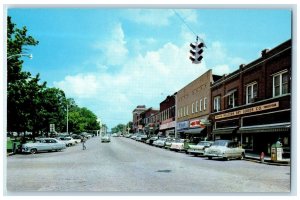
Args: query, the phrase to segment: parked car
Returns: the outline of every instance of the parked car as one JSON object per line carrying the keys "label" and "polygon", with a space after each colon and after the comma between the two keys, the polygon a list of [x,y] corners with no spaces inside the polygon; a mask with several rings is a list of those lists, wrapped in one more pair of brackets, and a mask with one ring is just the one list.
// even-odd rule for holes
{"label": "parked car", "polygon": [[137,134],[133,134],[130,138],[135,140],[137,136]]}
{"label": "parked car", "polygon": [[135,138],[136,141],[141,141],[141,134],[137,134]]}
{"label": "parked car", "polygon": [[170,150],[179,151],[183,151],[184,149],[184,145],[185,139],[176,139],[175,141],[171,143]]}
{"label": "parked car", "polygon": [[164,148],[169,149],[173,141],[174,143],[175,139],[173,138],[167,138],[165,142],[165,144]]}
{"label": "parked car", "polygon": [[72,146],[76,144],[76,141],[71,137],[58,137],[59,140],[63,141],[66,145],[68,147]]}
{"label": "parked car", "polygon": [[238,143],[230,140],[216,140],[210,147],[205,149],[204,156],[208,157],[210,159],[214,158],[212,157],[222,158],[225,160],[231,159],[232,158],[236,158],[243,159],[245,156],[245,149],[242,148],[238,146]]}
{"label": "parked car", "polygon": [[30,143],[26,143],[22,145],[22,152],[30,153],[35,154],[36,152],[47,151],[58,151],[66,148],[66,144],[63,142],[57,139],[53,138],[43,138],[41,139],[37,139],[36,142]]}
{"label": "parked car", "polygon": [[212,141],[200,141],[198,144],[194,145],[189,145],[189,147],[187,151],[189,153],[195,155],[204,155],[204,153],[205,149],[211,146],[214,142]]}
{"label": "parked car", "polygon": [[153,136],[151,137],[145,141],[147,142],[145,143],[152,145],[154,141],[155,141],[159,138],[157,136]]}
{"label": "parked car", "polygon": [[153,143],[154,146],[160,147],[164,147],[165,146],[165,142],[167,138],[163,137],[165,138],[159,138],[155,141]]}
{"label": "parked car", "polygon": [[81,143],[81,142],[83,138],[83,137],[79,135],[73,134],[71,137],[74,139],[76,143]]}
{"label": "parked car", "polygon": [[107,135],[105,135],[101,137],[101,141],[102,143],[105,142],[110,142],[110,137]]}
{"label": "parked car", "polygon": [[142,134],[140,135],[141,139],[142,142],[146,142],[146,141],[148,138],[149,137],[145,134]]}

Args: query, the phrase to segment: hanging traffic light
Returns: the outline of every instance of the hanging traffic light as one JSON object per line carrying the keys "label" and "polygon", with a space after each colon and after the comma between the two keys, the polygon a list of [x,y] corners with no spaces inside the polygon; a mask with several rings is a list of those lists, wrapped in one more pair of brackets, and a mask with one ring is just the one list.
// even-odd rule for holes
{"label": "hanging traffic light", "polygon": [[192,63],[196,64],[200,63],[203,58],[202,54],[203,52],[204,43],[202,42],[198,43],[198,40],[196,43],[192,43],[189,45],[193,48],[190,51],[191,54],[193,54],[189,57],[192,62]]}

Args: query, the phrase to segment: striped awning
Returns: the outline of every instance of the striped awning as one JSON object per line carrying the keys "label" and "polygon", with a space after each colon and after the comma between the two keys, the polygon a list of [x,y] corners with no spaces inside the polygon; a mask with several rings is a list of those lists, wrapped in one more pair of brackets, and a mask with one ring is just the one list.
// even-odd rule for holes
{"label": "striped awning", "polygon": [[224,128],[214,129],[212,132],[212,134],[218,135],[223,134],[231,134],[239,127],[231,127],[229,128]]}
{"label": "striped awning", "polygon": [[193,128],[195,129],[190,129],[184,130],[184,133],[193,134],[200,134],[201,132],[204,128]]}
{"label": "striped awning", "polygon": [[256,133],[273,132],[285,132],[290,131],[290,124],[285,124],[283,125],[273,125],[261,126],[257,127],[259,126],[253,127],[255,126],[242,127],[236,132],[241,133]]}

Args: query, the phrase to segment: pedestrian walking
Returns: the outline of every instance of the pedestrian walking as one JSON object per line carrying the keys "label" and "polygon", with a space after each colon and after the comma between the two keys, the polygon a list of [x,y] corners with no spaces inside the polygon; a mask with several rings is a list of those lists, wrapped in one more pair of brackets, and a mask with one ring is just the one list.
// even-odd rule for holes
{"label": "pedestrian walking", "polygon": [[85,143],[86,139],[84,138],[82,138],[82,146],[84,151],[86,148]]}

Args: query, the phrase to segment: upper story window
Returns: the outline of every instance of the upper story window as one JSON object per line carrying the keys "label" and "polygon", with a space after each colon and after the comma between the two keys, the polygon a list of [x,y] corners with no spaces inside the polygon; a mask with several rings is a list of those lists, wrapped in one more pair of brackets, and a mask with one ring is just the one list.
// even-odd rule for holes
{"label": "upper story window", "polygon": [[287,70],[280,72],[274,75],[273,76],[273,97],[280,96],[288,93],[288,74]]}
{"label": "upper story window", "polygon": [[199,108],[200,113],[202,110],[202,99],[200,99]]}
{"label": "upper story window", "polygon": [[198,101],[196,101],[195,112],[198,112]]}
{"label": "upper story window", "polygon": [[255,98],[258,96],[258,86],[257,82],[253,82],[253,83],[247,85],[246,88],[246,104],[253,103]]}
{"label": "upper story window", "polygon": [[203,111],[204,110],[206,110],[207,106],[207,98],[205,96],[204,101]]}
{"label": "upper story window", "polygon": [[227,102],[227,108],[232,108],[236,106],[237,106],[237,95],[238,97],[237,93],[237,89],[233,89],[235,90],[229,90],[231,91],[227,92],[226,96],[225,94],[224,97],[227,97],[228,101]]}
{"label": "upper story window", "polygon": [[221,97],[220,96],[216,96],[215,98],[214,96],[214,102],[213,107],[214,105],[213,109],[214,107],[214,112],[217,112],[221,110]]}
{"label": "upper story window", "polygon": [[188,116],[189,114],[188,110],[188,106],[187,104],[186,113]]}
{"label": "upper story window", "polygon": [[192,115],[194,112],[194,103],[192,103]]}

